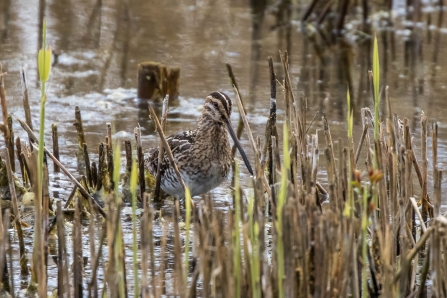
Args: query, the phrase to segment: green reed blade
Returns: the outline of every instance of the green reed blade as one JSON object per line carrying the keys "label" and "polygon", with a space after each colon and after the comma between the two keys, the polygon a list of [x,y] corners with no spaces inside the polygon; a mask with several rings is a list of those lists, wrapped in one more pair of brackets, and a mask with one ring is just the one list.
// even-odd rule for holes
{"label": "green reed blade", "polygon": [[277,207],[277,220],[275,224],[277,232],[277,250],[278,272],[278,289],[279,297],[282,298],[284,297],[284,291],[283,282],[285,275],[284,255],[283,238],[283,231],[282,214],[283,208],[286,202],[287,197],[288,181],[288,173],[290,169],[289,137],[288,127],[286,122],[284,122],[283,129],[283,154],[284,162],[282,166],[281,181],[281,188],[278,196]]}
{"label": "green reed blade", "polygon": [[376,35],[374,39],[373,56],[373,74],[374,94],[375,112],[374,135],[374,139],[378,141],[379,133],[379,114],[380,94],[379,96],[380,88],[380,70],[379,55],[377,38]]}
{"label": "green reed blade", "polygon": [[134,157],[132,161],[130,180],[130,190],[132,197],[132,216],[133,238],[133,260],[134,282],[134,297],[139,297],[139,279],[138,274],[137,253],[138,248],[137,245],[137,219],[136,215],[137,197],[136,193],[137,189],[138,174],[136,160]]}
{"label": "green reed blade", "polygon": [[348,133],[348,137],[350,141],[351,141],[353,134],[353,111],[351,111],[351,101],[349,89],[348,87],[347,92],[347,115]]}

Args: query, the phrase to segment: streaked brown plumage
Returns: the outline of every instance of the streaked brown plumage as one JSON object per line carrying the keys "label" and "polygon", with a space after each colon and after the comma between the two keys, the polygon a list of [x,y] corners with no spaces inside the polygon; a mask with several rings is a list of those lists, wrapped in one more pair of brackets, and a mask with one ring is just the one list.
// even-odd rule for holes
{"label": "streaked brown plumage", "polygon": [[[221,92],[213,92],[206,99],[203,111],[198,121],[198,128],[194,130],[182,132],[172,135],[166,138],[180,172],[183,180],[190,190],[192,196],[203,194],[213,189],[218,186],[225,180],[229,173],[232,161],[231,150],[227,130],[228,130],[240,152],[249,171],[252,175],[252,170],[245,154],[239,143],[231,126],[230,119],[232,108],[232,103],[230,98]],[[166,192],[176,198],[179,199],[184,197],[184,193],[175,173],[165,152],[161,168],[161,188]],[[149,152],[149,156],[145,161],[145,166],[152,175],[156,176],[158,164],[159,148],[154,148]]]}

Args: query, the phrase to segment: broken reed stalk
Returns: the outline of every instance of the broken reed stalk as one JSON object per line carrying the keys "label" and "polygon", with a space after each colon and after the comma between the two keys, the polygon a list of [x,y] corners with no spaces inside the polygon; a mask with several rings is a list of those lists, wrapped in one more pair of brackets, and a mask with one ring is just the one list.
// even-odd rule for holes
{"label": "broken reed stalk", "polygon": [[[273,61],[272,57],[268,57],[269,70],[270,78],[270,113],[269,118],[267,123],[265,136],[266,138],[265,147],[264,151],[262,155],[261,165],[265,165],[266,155],[267,152],[268,156],[268,162],[269,160],[268,169],[268,181],[271,188],[272,198],[276,198],[274,190],[272,186],[275,182],[274,177],[273,156],[272,143],[272,137],[275,137],[276,141],[278,136],[276,128],[276,75],[274,71],[273,65]],[[274,146],[279,146],[276,142]],[[272,200],[275,202],[275,199]]]}
{"label": "broken reed stalk", "polygon": [[139,176],[140,196],[139,200],[142,202],[145,191],[145,187],[144,166],[144,156],[142,147],[141,134],[141,129],[139,126],[134,129],[135,141],[136,139],[137,155],[138,162]]}
{"label": "broken reed stalk", "polygon": [[233,88],[236,94],[237,103],[239,111],[241,117],[245,128],[247,132],[248,136],[254,155],[255,156],[257,156],[257,147],[255,142],[247,119],[245,114],[243,106],[238,89],[234,86],[233,87]]}
{"label": "broken reed stalk", "polygon": [[126,162],[126,175],[130,178],[132,167],[132,160],[133,162],[132,155],[132,150],[131,141],[129,140],[125,140],[125,144]]}
{"label": "broken reed stalk", "polygon": [[57,213],[56,217],[57,221],[58,249],[58,264],[57,262],[58,268],[58,297],[62,298],[63,297],[70,297],[69,280],[68,267],[66,251],[65,231],[64,222],[64,217],[61,206],[61,201],[57,201]]}
{"label": "broken reed stalk", "polygon": [[[54,123],[52,125],[52,134],[53,150],[53,154],[58,161],[59,159],[59,149],[58,132],[57,125],[58,124]],[[53,160],[53,164],[54,172],[58,173],[59,171],[60,173],[60,168]],[[31,130],[33,129],[30,126]],[[31,141],[31,137],[29,137],[30,139]]]}
{"label": "broken reed stalk", "polygon": [[[90,264],[93,268],[92,264],[95,264],[97,256],[96,257],[96,252],[95,241],[92,239],[96,239],[95,234],[95,225],[96,223],[93,216],[91,214],[90,216],[89,227],[90,249]],[[91,297],[92,293],[97,293],[98,291],[97,279],[92,279],[90,283],[88,285],[88,289],[89,297]],[[93,210],[93,204],[90,198],[88,201],[89,210]]]}
{"label": "broken reed stalk", "polygon": [[434,183],[434,217],[438,217],[440,213],[441,207],[441,197],[440,192],[441,178],[440,174],[442,173],[438,170],[438,155],[437,157],[438,148],[437,143],[438,145],[438,124],[434,123],[432,127],[432,164]]}
{"label": "broken reed stalk", "polygon": [[[49,157],[57,164],[71,181],[75,183],[75,184],[79,189],[82,195],[86,198],[87,198],[91,197],[93,202],[94,202],[95,208],[104,218],[106,218],[106,214],[99,204],[98,203],[89,193],[67,169],[60,162],[44,145],[43,147],[44,151],[47,155]],[[37,143],[38,141],[35,135],[34,134],[27,125],[26,123],[19,119],[17,119],[17,120],[25,131],[29,134],[33,141]]]}
{"label": "broken reed stalk", "polygon": [[158,296],[166,294],[166,284],[165,273],[166,263],[165,265],[166,259],[165,260],[166,252],[167,239],[168,227],[168,223],[163,224],[163,233],[161,241],[161,262],[159,270],[160,274],[159,275],[159,284],[160,292],[156,291],[157,292],[156,296]]}
{"label": "broken reed stalk", "polygon": [[[143,203],[144,209],[143,214],[140,221],[140,248],[142,277],[141,278],[141,296],[144,298],[149,296],[149,285],[147,277],[148,267],[148,247],[150,242],[152,245],[152,241],[153,234],[152,223],[153,225],[151,214],[152,210],[152,206],[149,205],[147,201],[149,200],[149,195],[145,194],[143,197]],[[156,296],[155,280],[152,280],[153,286],[152,290],[152,294],[155,298]],[[151,254],[151,265],[153,261]],[[145,230],[147,226],[148,230]]]}
{"label": "broken reed stalk", "polygon": [[99,156],[98,165],[98,174],[96,184],[96,192],[100,191],[103,187],[105,188],[104,182],[106,182],[104,177],[107,170],[105,167],[105,161],[106,163],[105,157],[106,153],[104,143],[100,143],[98,149]]}
{"label": "broken reed stalk", "polygon": [[81,115],[81,112],[79,106],[76,106],[75,109],[75,119],[74,126],[76,127],[78,140],[78,156],[81,157],[83,153],[83,144],[86,143],[83,126]]}
{"label": "broken reed stalk", "polygon": [[[130,189],[132,197],[132,224],[133,244],[132,248],[133,252],[133,260],[134,282],[134,297],[139,297],[139,287],[138,277],[137,254],[137,217],[136,213],[137,203],[137,193],[136,195],[137,187],[137,182],[138,178],[137,171],[137,165],[135,160],[133,159],[131,164],[130,185]],[[148,208],[145,205],[144,208]]]}
{"label": "broken reed stalk", "polygon": [[93,186],[93,182],[91,168],[89,156],[88,151],[87,144],[84,143],[83,146],[83,155],[86,168],[86,176],[88,184],[88,187],[92,188]]}
{"label": "broken reed stalk", "polygon": [[[159,147],[158,163],[157,168],[156,181],[153,200],[154,202],[158,203],[161,201],[160,196],[161,174],[161,169],[164,156],[164,149],[163,145],[162,140],[160,140]],[[161,126],[163,130],[164,131],[166,127],[167,117],[168,111],[169,97],[165,97],[163,101],[162,116],[161,122]]]}
{"label": "broken reed stalk", "polygon": [[[14,160],[14,137],[12,131],[12,127],[8,120],[9,116],[6,101],[6,93],[4,85],[4,75],[2,72],[1,63],[0,65],[0,104],[2,109],[3,123],[0,127],[3,132],[4,136],[5,144],[8,149],[9,155],[9,159],[12,161]],[[15,172],[15,165],[13,162],[11,166],[12,171]]]}
{"label": "broken reed stalk", "polygon": [[9,292],[11,286],[9,282],[9,276],[6,253],[8,240],[9,240],[9,235],[10,215],[10,211],[8,208],[5,212],[3,219],[3,226],[0,230],[1,234],[0,243],[0,280],[2,283],[3,289],[7,292]]}
{"label": "broken reed stalk", "polygon": [[92,180],[93,186],[92,184],[93,189],[97,190],[98,180],[98,170],[96,164],[96,163],[94,160],[92,163]]}
{"label": "broken reed stalk", "polygon": [[80,197],[75,197],[75,212],[73,228],[73,257],[74,261],[73,268],[73,278],[74,296],[75,298],[82,297],[83,288],[82,279],[83,266],[82,245],[82,231],[81,220],[82,206],[82,202]]}
{"label": "broken reed stalk", "polygon": [[173,207],[173,211],[174,217],[173,216],[174,236],[174,277],[174,293],[182,298],[185,297],[185,293],[182,289],[186,289],[186,284],[184,284],[183,276],[182,259],[182,255],[180,233],[178,221],[180,214],[179,200],[175,200],[175,203]]}
{"label": "broken reed stalk", "polygon": [[355,158],[355,162],[357,165],[360,155],[361,151],[365,138],[368,133],[368,127],[369,129],[368,123],[365,123],[359,144],[356,151]]}
{"label": "broken reed stalk", "polygon": [[15,285],[14,278],[15,276],[13,264],[13,254],[11,242],[11,237],[9,233],[9,231],[6,237],[6,239],[8,246],[9,264],[8,263],[9,266],[10,286],[11,284],[9,293],[11,297],[11,298],[15,298]]}
{"label": "broken reed stalk", "polygon": [[[256,144],[253,137],[248,121],[246,117],[240,97],[238,90],[234,87],[234,90],[236,94],[237,103],[240,115],[243,121],[245,130],[247,133],[253,152],[255,157],[259,156]],[[269,184],[265,175],[262,175],[264,186],[269,195],[270,199],[272,196],[271,191],[269,185]]]}
{"label": "broken reed stalk", "polygon": [[[172,167],[173,167],[176,174],[177,178],[182,186],[183,190],[185,190],[186,186],[183,180],[176,164],[171,150],[167,141],[160,123],[156,114],[152,107],[152,106],[149,105],[149,109],[151,116],[151,117],[155,124],[160,138],[163,144],[163,146],[170,161]],[[194,202],[191,202],[191,205],[194,206]]]}
{"label": "broken reed stalk", "polygon": [[[75,196],[76,192],[78,188],[75,184],[67,200],[64,205],[63,210],[66,210],[71,203],[73,199]],[[57,217],[55,217],[49,225],[48,231],[51,232],[56,224],[57,224]],[[80,178],[79,179],[80,181]]]}
{"label": "broken reed stalk", "polygon": [[[231,85],[239,91],[239,90],[233,71],[231,65],[228,63],[226,63],[227,70]],[[236,135],[239,140],[241,136],[243,131],[244,125],[242,117],[239,118],[236,134]],[[234,144],[231,151],[233,158],[234,158],[236,151],[236,147]],[[242,102],[242,106],[244,110],[244,113],[246,113],[245,107],[244,106]]]}
{"label": "broken reed stalk", "polygon": [[[25,114],[25,118],[26,122],[32,131],[33,129],[32,120],[30,108],[29,99],[29,95],[27,81],[25,69],[21,66],[20,73],[21,82],[23,97],[23,106]],[[29,143],[33,142],[32,141],[31,137],[29,137]]]}
{"label": "broken reed stalk", "polygon": [[20,213],[18,206],[17,194],[16,193],[14,177],[11,166],[11,162],[9,158],[8,149],[9,148],[5,148],[4,151],[5,161],[7,172],[12,205],[13,209],[14,219],[13,223],[15,228],[17,232],[17,235],[19,242],[20,261],[21,273],[24,275],[28,275],[28,268],[27,264],[28,262],[27,255],[25,249],[24,238],[21,224],[20,219],[21,218]]}
{"label": "broken reed stalk", "polygon": [[[103,228],[100,234],[100,239],[99,244],[98,251],[99,252],[95,253],[95,257],[94,262],[92,262],[92,272],[91,281],[88,286],[89,288],[89,292],[91,292],[95,285],[97,288],[97,270],[99,266],[99,262],[100,258],[102,255],[102,250],[106,235],[107,235],[106,230],[106,225],[103,225]],[[93,291],[94,295],[96,298],[98,294],[96,289],[96,292]]]}
{"label": "broken reed stalk", "polygon": [[25,168],[24,161],[22,157],[22,146],[21,141],[19,137],[17,137],[16,140],[15,144],[16,146],[16,155],[19,162],[22,179],[24,186],[27,186],[27,174]]}

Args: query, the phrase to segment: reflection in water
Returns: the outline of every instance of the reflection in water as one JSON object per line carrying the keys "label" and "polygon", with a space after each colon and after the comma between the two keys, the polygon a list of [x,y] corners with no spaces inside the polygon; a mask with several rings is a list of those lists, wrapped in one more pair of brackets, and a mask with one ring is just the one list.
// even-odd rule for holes
{"label": "reflection in water", "polygon": [[10,16],[11,0],[4,0],[0,1],[0,37],[3,43],[7,40],[8,36],[8,32]]}
{"label": "reflection in water", "polygon": [[[255,89],[258,84],[259,76],[259,68],[261,60],[267,60],[265,59],[261,59],[261,51],[262,47],[261,43],[263,27],[264,19],[265,8],[267,4],[265,0],[258,1],[256,0],[250,0],[251,12],[252,27],[251,42],[251,46],[250,69],[250,80],[249,91],[250,103],[254,104],[256,97]],[[264,67],[261,69],[266,70],[266,68]]]}

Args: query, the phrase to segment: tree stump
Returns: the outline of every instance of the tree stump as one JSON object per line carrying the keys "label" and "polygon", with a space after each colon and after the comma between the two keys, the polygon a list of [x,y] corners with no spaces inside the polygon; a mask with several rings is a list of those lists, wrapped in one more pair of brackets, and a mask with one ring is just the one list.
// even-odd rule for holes
{"label": "tree stump", "polygon": [[138,83],[137,94],[138,98],[154,101],[160,101],[167,95],[169,95],[170,99],[176,99],[179,95],[179,86],[180,68],[176,67],[172,68],[168,68],[163,64],[151,61],[138,63]]}

